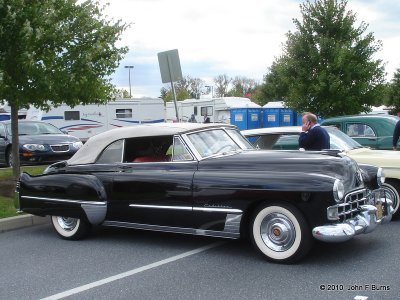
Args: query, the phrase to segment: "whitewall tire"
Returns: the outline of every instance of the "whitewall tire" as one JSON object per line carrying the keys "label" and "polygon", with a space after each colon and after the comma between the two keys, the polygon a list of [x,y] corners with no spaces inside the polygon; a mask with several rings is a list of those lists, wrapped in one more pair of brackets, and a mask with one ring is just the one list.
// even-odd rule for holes
{"label": "whitewall tire", "polygon": [[81,238],[89,233],[90,225],[81,219],[68,217],[56,216],[52,216],[51,218],[53,226],[59,236],[64,239],[71,240],[76,240]]}
{"label": "whitewall tire", "polygon": [[269,260],[276,262],[287,263],[292,263],[297,261],[306,255],[310,250],[312,243],[312,238],[311,231],[303,215],[297,208],[292,205],[288,204],[275,203],[275,204],[260,206],[253,215],[250,228],[250,234],[252,242],[256,249]]}

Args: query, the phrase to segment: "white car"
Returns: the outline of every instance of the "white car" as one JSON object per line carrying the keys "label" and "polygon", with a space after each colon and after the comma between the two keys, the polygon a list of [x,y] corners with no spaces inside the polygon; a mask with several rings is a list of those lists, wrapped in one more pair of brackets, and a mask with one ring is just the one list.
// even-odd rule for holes
{"label": "white car", "polygon": [[[400,152],[389,150],[374,150],[366,148],[335,127],[331,126],[324,126],[330,136],[330,147],[334,150],[340,150],[340,155],[346,155],[352,158],[359,164],[368,164],[383,167],[386,180],[383,186],[387,192],[387,197],[393,201],[393,206],[394,210],[393,219],[398,219],[400,216],[399,204],[400,184]],[[298,139],[301,132],[301,126],[289,126],[287,127],[280,127],[262,128],[240,131],[255,147],[260,149],[281,150],[299,150]]]}

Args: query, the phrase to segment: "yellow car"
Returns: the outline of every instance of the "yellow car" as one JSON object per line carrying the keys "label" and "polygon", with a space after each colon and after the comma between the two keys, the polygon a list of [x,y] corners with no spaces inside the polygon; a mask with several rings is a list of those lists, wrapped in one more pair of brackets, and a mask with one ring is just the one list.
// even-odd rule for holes
{"label": "yellow car", "polygon": [[[339,155],[346,155],[352,158],[359,164],[366,164],[378,166],[383,168],[386,179],[383,187],[385,188],[387,197],[393,201],[393,206],[394,210],[393,219],[398,219],[400,216],[399,204],[400,184],[400,152],[391,150],[374,150],[363,146],[335,127],[331,126],[324,126],[330,136],[330,147],[334,150],[340,150]],[[301,126],[290,126],[286,127],[282,127],[262,128],[240,131],[255,147],[260,149],[281,150],[299,150],[298,138],[301,132]]]}

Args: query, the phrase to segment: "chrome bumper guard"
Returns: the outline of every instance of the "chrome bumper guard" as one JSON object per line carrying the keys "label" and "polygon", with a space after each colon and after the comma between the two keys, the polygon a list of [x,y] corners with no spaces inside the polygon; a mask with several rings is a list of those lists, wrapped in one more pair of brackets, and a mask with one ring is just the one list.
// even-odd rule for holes
{"label": "chrome bumper guard", "polygon": [[[336,205],[328,208],[328,218],[332,219],[332,210],[338,210],[346,206],[354,207],[351,210],[353,217],[344,220],[339,223],[331,224],[315,227],[312,231],[314,238],[324,242],[343,242],[349,240],[355,236],[364,233],[370,233],[379,225],[389,223],[391,220],[394,210],[392,206],[392,201],[386,198],[383,190],[379,189],[370,193],[365,197],[356,200],[350,203],[345,201],[345,203]],[[347,216],[348,212],[347,211],[343,213],[337,213],[337,219],[339,219],[339,215]],[[366,196],[366,191],[362,193]],[[357,213],[354,215],[355,210]]]}

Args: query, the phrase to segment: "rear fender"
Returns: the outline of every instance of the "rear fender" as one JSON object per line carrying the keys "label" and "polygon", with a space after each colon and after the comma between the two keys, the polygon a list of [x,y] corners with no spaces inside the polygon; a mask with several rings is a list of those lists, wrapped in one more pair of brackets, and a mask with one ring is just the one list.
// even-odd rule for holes
{"label": "rear fender", "polygon": [[26,173],[22,173],[20,179],[18,187],[19,199],[19,210],[37,215],[53,215],[69,217],[86,218],[91,224],[96,225],[102,223],[105,218],[107,210],[107,196],[103,185],[99,179],[95,176],[87,174],[52,174],[36,176],[31,176]]}

